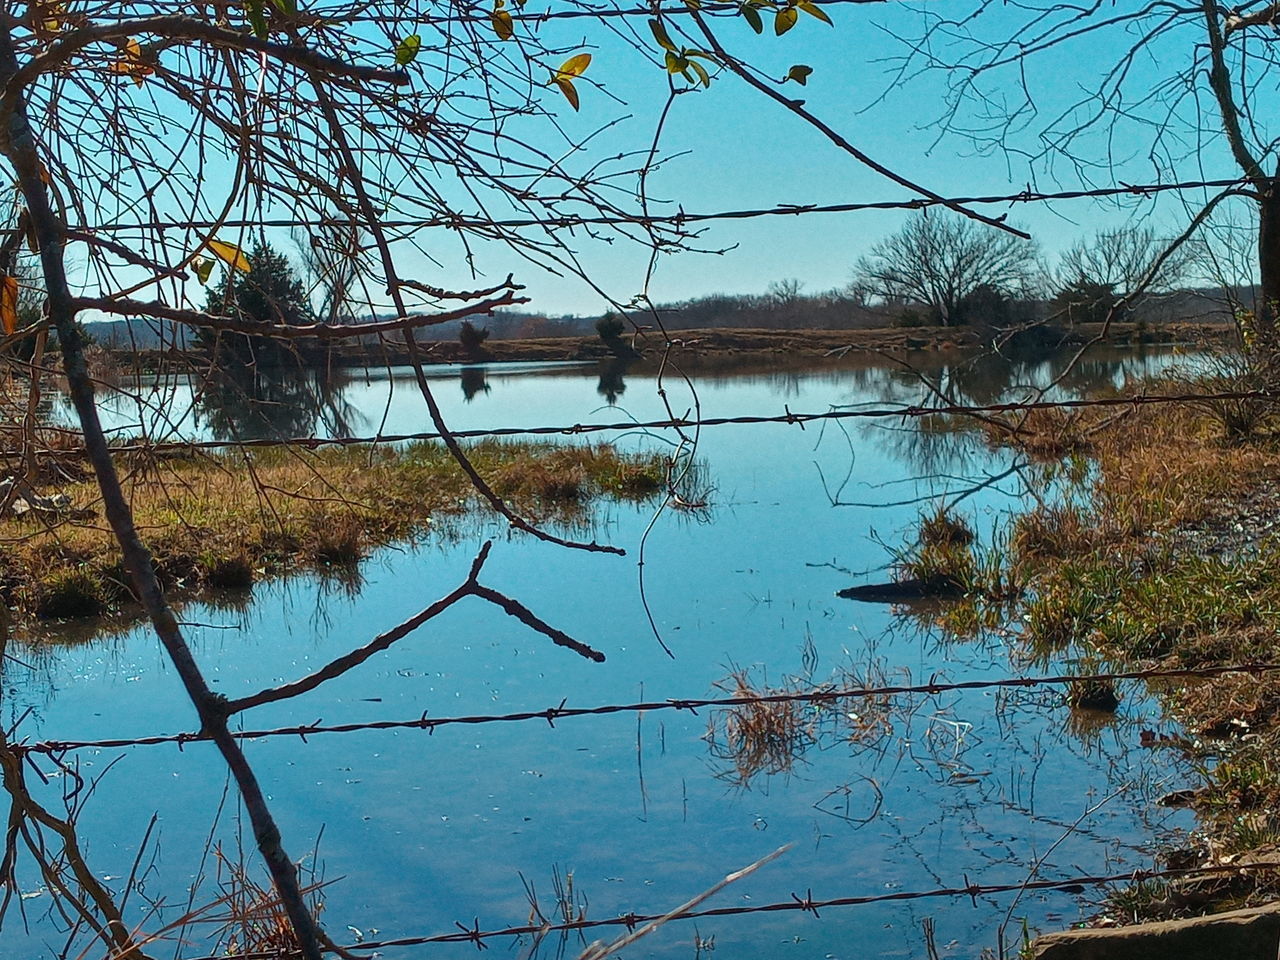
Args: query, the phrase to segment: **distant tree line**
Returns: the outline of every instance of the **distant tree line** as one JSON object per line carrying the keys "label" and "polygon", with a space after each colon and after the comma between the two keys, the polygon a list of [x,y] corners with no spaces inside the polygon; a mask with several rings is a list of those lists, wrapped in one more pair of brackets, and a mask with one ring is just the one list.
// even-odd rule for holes
{"label": "distant tree line", "polygon": [[[962,326],[998,330],[1047,323],[1062,326],[1099,322],[1107,317],[1152,322],[1201,317],[1222,307],[1203,293],[1176,289],[1195,273],[1221,277],[1222,252],[1188,243],[1169,256],[1167,240],[1148,227],[1105,230],[1075,242],[1051,266],[1035,244],[945,210],[916,213],[899,231],[877,242],[854,265],[848,285],[808,294],[798,279],[775,280],[760,294],[719,293],[657,306],[658,315],[671,329],[864,329],[891,326]],[[251,270],[208,292],[208,311],[237,314],[260,322],[310,323],[321,317],[358,324],[358,319],[339,313],[340,294],[319,283],[306,284],[287,256],[263,243],[250,252]],[[458,328],[428,328],[428,339],[459,339],[468,354],[482,357],[486,340],[599,335],[617,353],[627,352],[622,341],[638,325],[652,325],[651,315],[551,316],[509,309]],[[222,364],[258,368],[289,365],[315,366],[326,354],[319,343],[271,341],[225,333],[198,336],[196,342]],[[1243,301],[1248,289],[1229,289],[1227,301]],[[319,309],[311,306],[317,289],[324,295]],[[315,274],[314,264],[303,262],[303,274]]]}

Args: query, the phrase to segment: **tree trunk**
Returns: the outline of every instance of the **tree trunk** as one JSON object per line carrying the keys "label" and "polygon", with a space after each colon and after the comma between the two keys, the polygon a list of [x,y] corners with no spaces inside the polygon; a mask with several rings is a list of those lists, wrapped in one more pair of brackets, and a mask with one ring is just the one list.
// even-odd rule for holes
{"label": "tree trunk", "polygon": [[1258,250],[1259,290],[1255,305],[1255,331],[1259,345],[1270,357],[1280,357],[1280,252],[1280,175],[1266,183],[1258,203],[1259,219]]}

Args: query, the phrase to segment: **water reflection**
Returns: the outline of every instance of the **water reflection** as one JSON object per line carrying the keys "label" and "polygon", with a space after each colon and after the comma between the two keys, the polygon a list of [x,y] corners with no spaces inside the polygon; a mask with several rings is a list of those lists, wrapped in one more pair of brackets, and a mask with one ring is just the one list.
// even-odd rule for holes
{"label": "water reflection", "polygon": [[597,393],[606,399],[607,405],[616,406],[618,399],[626,392],[626,384],[624,378],[634,363],[634,359],[629,357],[614,357],[606,361],[602,361],[597,388]]}
{"label": "water reflection", "polygon": [[459,372],[459,376],[461,388],[465,401],[469,403],[480,393],[488,394],[491,388],[487,378],[487,368],[483,366],[463,366]]}
{"label": "water reflection", "polygon": [[351,381],[350,372],[342,368],[328,367],[306,368],[297,362],[267,366],[243,363],[230,359],[211,370],[199,386],[193,404],[198,419],[216,440],[275,439],[323,434],[335,437],[350,437],[365,418],[345,397]]}
{"label": "water reflection", "polygon": [[[1152,708],[1136,689],[1103,731],[1077,730],[1058,691],[847,699],[763,715],[685,711],[480,725],[253,742],[253,760],[269,777],[284,832],[302,848],[323,828],[329,865],[351,879],[326,890],[331,931],[378,928],[400,936],[446,930],[481,907],[486,926],[525,919],[521,879],[572,869],[598,917],[670,906],[783,842],[797,843],[783,865],[729,895],[787,902],[793,890],[856,895],[957,885],[963,876],[1018,882],[1064,834],[1070,837],[1037,871],[1052,878],[1147,864],[1144,844],[1176,815],[1144,802],[1147,786],[1175,776],[1169,753],[1131,750]],[[578,706],[704,696],[741,664],[753,689],[1003,677],[1010,672],[1008,636],[960,645],[924,616],[916,623],[831,599],[853,573],[886,560],[883,546],[916,521],[922,498],[966,490],[979,531],[1013,485],[1011,456],[933,422],[891,417],[876,428],[775,424],[704,431],[698,452],[714,471],[716,522],[699,524],[700,514],[609,505],[586,516],[609,541],[634,549],[646,535],[647,612],[636,594],[634,569],[510,539],[504,527],[441,517],[431,537],[367,559],[359,583],[331,574],[270,583],[182,610],[219,690],[233,697],[347,651],[353,643],[411,617],[468,568],[477,539],[496,534],[494,573],[551,621],[594,635],[610,657],[600,670],[530,647],[522,625],[501,611],[468,608],[346,678],[322,701],[254,718],[257,726],[536,712],[563,701]],[[154,640],[142,629],[109,644],[60,649],[44,674],[6,682],[13,719],[34,702],[23,736],[132,735],[188,728],[190,707],[156,658]],[[134,749],[100,784],[83,824],[99,874],[126,875],[147,817],[160,813],[169,871],[150,876],[151,895],[184,900],[223,780],[205,747]],[[609,361],[516,374],[508,367],[431,369],[452,423],[465,428],[586,422],[599,397],[628,406],[601,419],[661,419],[650,367]],[[805,943],[806,956],[902,953],[918,911],[938,914],[939,942],[958,941],[956,956],[976,957],[1010,907],[980,899],[958,911],[942,901],[876,905],[813,917],[773,915],[701,923],[696,935],[717,938],[722,954],[750,959],[776,955],[778,943]],[[704,415],[779,414],[789,390],[791,410],[859,409],[938,399],[915,372],[851,358],[798,376],[779,362],[695,373]],[[256,409],[298,405],[258,430],[324,432],[349,402],[394,433],[424,429],[421,398],[400,371],[376,380],[323,382],[247,371],[201,411],[241,437]],[[991,399],[1058,376],[1066,361],[927,355],[920,369],[956,399]],[[1060,926],[1082,912],[1073,897],[1059,891],[1018,909],[1033,925]],[[1104,387],[1151,359],[1138,352],[1110,355],[1072,373]],[[671,924],[646,946],[652,957],[687,958],[691,925]],[[867,504],[834,511],[814,468],[839,488],[848,463],[844,503],[865,487]],[[1100,819],[1078,822],[1083,797],[1116,794]],[[650,638],[650,614],[679,657],[670,661]],[[691,402],[674,376],[666,382],[679,413]],[[932,468],[924,472],[911,444],[929,448]],[[713,481],[694,472],[689,500]]]}

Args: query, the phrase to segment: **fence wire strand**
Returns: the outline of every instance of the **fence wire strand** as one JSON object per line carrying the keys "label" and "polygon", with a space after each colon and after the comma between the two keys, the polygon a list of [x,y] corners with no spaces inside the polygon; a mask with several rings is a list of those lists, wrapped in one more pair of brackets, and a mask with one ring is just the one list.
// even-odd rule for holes
{"label": "fence wire strand", "polygon": [[[830,908],[863,906],[870,904],[944,898],[968,897],[976,903],[977,898],[1020,891],[1057,890],[1076,892],[1073,888],[1166,879],[1187,879],[1280,869],[1280,861],[1259,861],[1246,864],[1226,864],[1187,868],[1152,869],[1106,874],[1084,874],[1056,880],[1026,880],[998,884],[970,882],[966,876],[962,885],[929,889],[821,899],[813,897],[810,890],[803,896],[792,893],[791,899],[767,903],[703,909],[673,914],[644,914],[630,913],[599,919],[581,919],[559,923],[529,924],[482,930],[476,918],[470,926],[455,921],[456,930],[444,933],[359,942],[340,949],[350,951],[363,951],[446,943],[472,943],[479,949],[486,949],[486,940],[507,937],[543,937],[550,933],[572,932],[615,927],[634,927],[665,917],[670,921],[744,916],[763,913],[808,912],[821,919],[819,911]],[[276,950],[234,954],[234,960],[279,960],[290,955]],[[230,955],[211,955],[192,960],[231,960]]]}
{"label": "fence wire strand", "polygon": [[[1050,675],[979,680],[841,688],[821,688],[814,691],[704,698],[671,698],[663,700],[599,705],[591,707],[569,707],[563,699],[558,706],[520,712],[432,718],[424,714],[414,719],[373,721],[328,725],[318,723],[232,732],[241,741],[290,736],[305,739],[318,734],[384,730],[425,730],[432,733],[437,727],[520,722],[542,720],[554,728],[557,720],[579,717],[672,710],[695,713],[700,709],[796,702],[817,703],[905,695],[933,696],[954,692],[1010,688],[1030,688],[1081,683],[1163,679],[1200,679],[1239,673],[1254,675],[1280,671],[1280,662],[1261,662],[1184,668],[1159,668],[1107,673]],[[207,733],[196,731],[142,737],[92,740],[51,740],[10,745],[17,753],[59,755],[72,751],[176,744],[180,746],[210,740]]]}
{"label": "fence wire strand", "polygon": [[[1135,407],[1164,404],[1249,400],[1260,401],[1280,401],[1280,392],[1256,390],[1174,395],[1150,394],[1084,399],[1017,401],[978,405],[909,406],[815,412],[793,412],[788,409],[784,414],[686,418],[678,417],[645,421],[631,420],[616,422],[452,430],[449,435],[460,440],[525,436],[575,436],[599,433],[712,427],[734,425],[788,424],[802,427],[815,422],[869,419],[919,418],[933,416],[983,416],[1053,409],[1081,409],[1099,407]],[[165,453],[214,449],[292,446],[306,448],[391,443],[442,439],[440,432],[427,431],[410,433],[382,434],[354,437],[330,437],[316,436],[230,440],[122,442],[111,447],[115,453]],[[39,455],[66,456],[67,450],[43,450]]]}

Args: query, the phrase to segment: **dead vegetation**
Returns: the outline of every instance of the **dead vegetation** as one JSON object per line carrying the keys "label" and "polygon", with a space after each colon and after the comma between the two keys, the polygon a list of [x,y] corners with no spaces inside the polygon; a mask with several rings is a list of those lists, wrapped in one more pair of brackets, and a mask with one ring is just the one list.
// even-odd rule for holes
{"label": "dead vegetation", "polygon": [[[1083,673],[1163,667],[1205,667],[1275,660],[1280,644],[1280,540],[1272,531],[1280,511],[1273,478],[1280,474],[1276,402],[1222,399],[1170,404],[1039,410],[999,428],[983,427],[991,442],[1014,446],[1041,467],[1047,492],[1033,509],[1010,521],[1004,567],[1025,589],[1011,621],[1033,660],[1074,660]],[[1183,735],[1143,738],[1145,747],[1179,750],[1197,787],[1186,795],[1200,817],[1201,831],[1184,858],[1190,865],[1229,862],[1280,841],[1275,813],[1280,802],[1280,673],[1262,672],[1152,685]],[[1113,920],[1160,918],[1257,903],[1276,898],[1280,877],[1259,871],[1229,880],[1139,884],[1113,893],[1106,910]],[[1259,374],[1239,360],[1223,360],[1205,371],[1127,387],[1130,394],[1187,394],[1260,390]],[[1067,688],[1067,702],[1076,708],[1114,710],[1120,701],[1114,685],[1082,681]]]}
{"label": "dead vegetation", "polygon": [[[301,449],[273,448],[234,454],[169,456],[131,455],[124,485],[140,530],[150,545],[162,582],[169,588],[248,587],[257,579],[295,569],[352,565],[378,546],[423,535],[435,522],[467,512],[477,501],[472,486],[442,445],[422,442],[402,447]],[[130,600],[129,584],[99,511],[97,487],[71,463],[71,479],[56,487],[76,508],[58,516],[34,511],[0,518],[0,595],[7,605],[42,618],[71,618],[97,615]],[[640,503],[662,489],[666,462],[657,455],[626,455],[607,445],[562,447],[548,444],[489,441],[469,446],[469,456],[497,493],[540,521],[568,525],[583,522],[588,504],[601,496]]]}
{"label": "dead vegetation", "polygon": [[804,762],[807,751],[825,742],[843,741],[859,749],[877,749],[893,736],[896,718],[905,707],[901,699],[883,693],[870,696],[836,696],[835,692],[869,690],[885,686],[888,680],[879,664],[875,663],[861,670],[848,666],[837,670],[822,684],[805,677],[786,677],[779,685],[770,685],[764,677],[755,678],[749,669],[736,668],[716,687],[728,695],[749,701],[716,710],[709,718],[705,738],[712,758],[722,764],[720,777],[741,788],[749,788],[758,778],[792,774]]}

